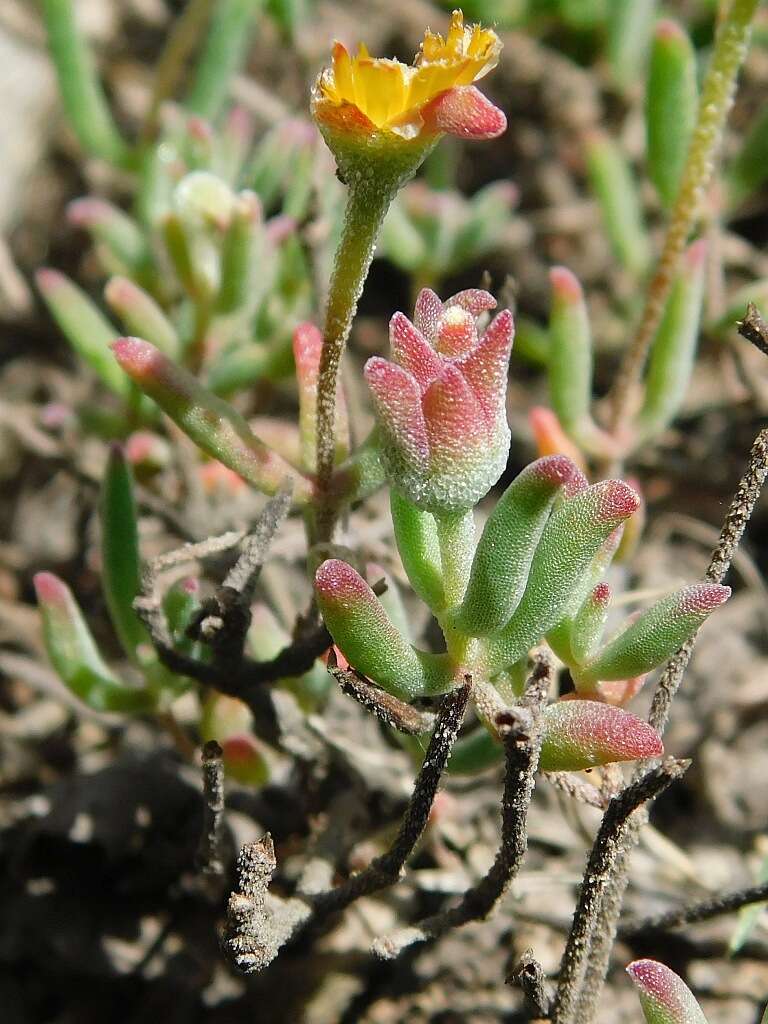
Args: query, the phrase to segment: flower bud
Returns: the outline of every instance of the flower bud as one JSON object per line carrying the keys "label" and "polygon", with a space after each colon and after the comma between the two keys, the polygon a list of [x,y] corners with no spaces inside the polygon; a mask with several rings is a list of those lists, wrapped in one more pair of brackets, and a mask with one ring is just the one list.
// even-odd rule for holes
{"label": "flower bud", "polygon": [[408,500],[428,511],[444,513],[472,507],[499,477],[506,463],[510,437],[505,408],[507,366],[513,338],[513,319],[508,310],[501,311],[479,339],[475,319],[495,303],[488,293],[476,290],[460,293],[442,305],[434,294],[425,290],[417,302],[414,324],[398,312],[389,324],[394,363],[375,356],[366,363],[365,373],[383,436],[382,458],[392,486],[396,487]]}

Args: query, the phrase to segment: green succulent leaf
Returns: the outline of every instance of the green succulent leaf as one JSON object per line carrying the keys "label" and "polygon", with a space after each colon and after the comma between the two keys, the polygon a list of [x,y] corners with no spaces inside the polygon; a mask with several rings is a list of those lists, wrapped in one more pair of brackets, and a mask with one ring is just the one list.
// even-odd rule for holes
{"label": "green succulent leaf", "polygon": [[685,30],[672,20],[662,20],[656,27],[652,47],[646,97],[646,121],[648,172],[664,205],[669,210],[675,200],[697,114],[698,100],[696,57],[694,48]]}
{"label": "green succulent leaf", "polygon": [[137,664],[140,660],[138,649],[143,644],[150,644],[149,636],[133,608],[133,602],[140,592],[140,564],[136,504],[134,499],[132,473],[122,448],[116,445],[111,449],[102,486],[100,509],[102,550],[102,585],[112,621],[127,656]]}
{"label": "green succulent leaf", "polygon": [[498,501],[486,523],[475,552],[467,592],[454,620],[454,627],[469,636],[484,636],[498,630],[510,619],[522,596],[533,558],[556,496],[575,481],[583,480],[582,474],[569,458],[555,455],[539,459],[524,469],[510,485]]}
{"label": "green succulent leaf", "polygon": [[66,686],[75,696],[93,709],[103,712],[141,712],[149,710],[154,706],[154,698],[147,690],[129,688],[115,676],[103,660],[79,607],[69,589],[60,579],[51,573],[43,572],[35,576],[34,583],[43,620],[44,641],[51,663]]}
{"label": "green succulent leaf", "polygon": [[534,555],[523,596],[508,624],[487,642],[486,655],[488,669],[492,673],[514,664],[562,619],[595,559],[614,530],[638,508],[640,497],[626,484],[616,479],[595,484],[564,502],[553,513],[546,525]]}
{"label": "green succulent leaf", "polygon": [[620,680],[642,675],[662,663],[696,632],[713,610],[727,600],[731,592],[729,587],[707,582],[690,585],[672,594],[658,602],[633,621],[603,648],[593,660],[578,672],[580,682],[595,683],[599,681]]}
{"label": "green succulent leaf", "polygon": [[349,564],[332,558],[321,564],[315,576],[315,590],[324,621],[335,642],[351,665],[389,692],[405,700],[411,700],[418,696],[448,691],[454,683],[451,663],[446,655],[437,655],[415,650],[393,624],[381,603],[368,585]]}

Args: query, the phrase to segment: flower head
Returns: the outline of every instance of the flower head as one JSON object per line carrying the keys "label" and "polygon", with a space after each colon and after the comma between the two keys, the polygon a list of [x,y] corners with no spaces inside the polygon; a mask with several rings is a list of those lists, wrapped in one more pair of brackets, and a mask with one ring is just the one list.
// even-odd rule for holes
{"label": "flower head", "polygon": [[502,310],[479,337],[476,319],[497,304],[489,293],[475,289],[459,293],[443,303],[432,290],[423,289],[417,301],[413,323],[399,312],[390,321],[390,339],[394,363],[375,356],[366,363],[365,376],[372,393],[377,419],[383,436],[382,457],[391,483],[408,499],[428,511],[449,511],[473,506],[491,487],[505,467],[510,439],[505,407],[507,368],[513,337],[513,321],[510,311]]}
{"label": "flower head", "polygon": [[477,25],[464,27],[462,11],[454,11],[446,38],[427,30],[413,65],[406,65],[395,59],[372,58],[362,43],[354,57],[338,41],[333,48],[331,67],[321,73],[313,90],[312,105],[313,114],[320,125],[367,137],[381,131],[408,141],[424,134],[431,135],[447,132],[473,138],[491,138],[501,133],[507,125],[503,113],[491,104],[472,84],[496,65],[502,44],[495,32]]}

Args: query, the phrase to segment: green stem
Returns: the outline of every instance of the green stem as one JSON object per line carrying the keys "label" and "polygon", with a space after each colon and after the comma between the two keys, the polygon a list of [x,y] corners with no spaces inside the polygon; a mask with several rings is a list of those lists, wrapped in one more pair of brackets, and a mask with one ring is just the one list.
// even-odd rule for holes
{"label": "green stem", "polygon": [[332,475],[335,455],[335,414],[338,377],[341,359],[358,303],[373,257],[376,239],[385,215],[396,192],[398,185],[374,179],[350,183],[343,229],[330,282],[317,394],[317,479],[320,492],[326,492]]}
{"label": "green stem", "polygon": [[618,438],[632,413],[632,394],[637,386],[675,278],[679,262],[690,233],[695,225],[714,174],[716,154],[720,146],[727,117],[733,103],[738,73],[747,53],[751,24],[760,0],[734,0],[719,27],[710,63],[701,91],[697,119],[660,258],[647,290],[645,306],[637,332],[624,357],[615,381],[610,402],[610,430]]}
{"label": "green stem", "polygon": [[474,551],[475,529],[473,511],[469,509],[450,514],[434,515],[437,531],[445,604],[445,610],[437,615],[445,638],[448,651],[456,663],[468,669],[468,661],[472,659],[472,648],[477,643],[451,626],[451,612],[462,602],[469,579]]}
{"label": "green stem", "polygon": [[437,133],[406,140],[386,131],[364,136],[320,124],[326,143],[336,159],[339,177],[349,186],[344,224],[331,277],[317,390],[316,465],[316,482],[319,501],[318,522],[321,540],[330,540],[336,516],[336,504],[330,491],[336,449],[334,428],[338,377],[341,359],[362,290],[373,258],[375,245],[385,216],[397,192],[415,173],[440,137]]}

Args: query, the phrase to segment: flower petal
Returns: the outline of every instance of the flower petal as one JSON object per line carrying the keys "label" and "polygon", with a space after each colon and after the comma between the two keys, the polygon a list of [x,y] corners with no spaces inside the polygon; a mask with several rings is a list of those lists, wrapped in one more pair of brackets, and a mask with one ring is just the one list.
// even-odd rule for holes
{"label": "flower petal", "polygon": [[365,365],[364,375],[372,394],[378,417],[391,442],[411,466],[426,469],[429,451],[427,431],[421,404],[421,393],[415,377],[396,364],[378,357],[372,357]]}
{"label": "flower petal", "polygon": [[439,319],[443,311],[443,303],[434,291],[428,288],[424,288],[420,292],[416,301],[413,320],[414,324],[427,340],[431,341],[435,335]]}
{"label": "flower petal", "polygon": [[421,331],[401,312],[396,312],[391,319],[389,331],[391,348],[396,362],[416,379],[422,393],[440,374],[442,366],[439,356],[427,341]]}
{"label": "flower petal", "polygon": [[439,320],[435,340],[435,347],[442,356],[451,357],[458,357],[466,354],[476,347],[478,340],[477,330],[474,316],[456,304],[446,308]]}
{"label": "flower petal", "polygon": [[514,336],[514,322],[510,310],[503,310],[494,319],[484,334],[478,346],[460,361],[456,365],[472,389],[483,409],[489,426],[495,424],[498,419],[504,415],[508,364]]}
{"label": "flower petal", "polygon": [[474,86],[464,85],[448,89],[425,106],[421,112],[425,127],[429,130],[443,132],[467,139],[479,140],[496,138],[506,130],[507,122],[505,114]]}
{"label": "flower petal", "polygon": [[476,317],[496,307],[497,303],[494,297],[488,292],[482,289],[470,288],[456,293],[450,297],[442,304],[445,309],[451,306],[458,305]]}
{"label": "flower petal", "polygon": [[472,449],[484,446],[487,440],[486,419],[481,405],[465,379],[455,366],[448,364],[443,367],[440,377],[432,383],[424,395],[422,403],[429,445],[431,468],[443,471],[470,458]]}

